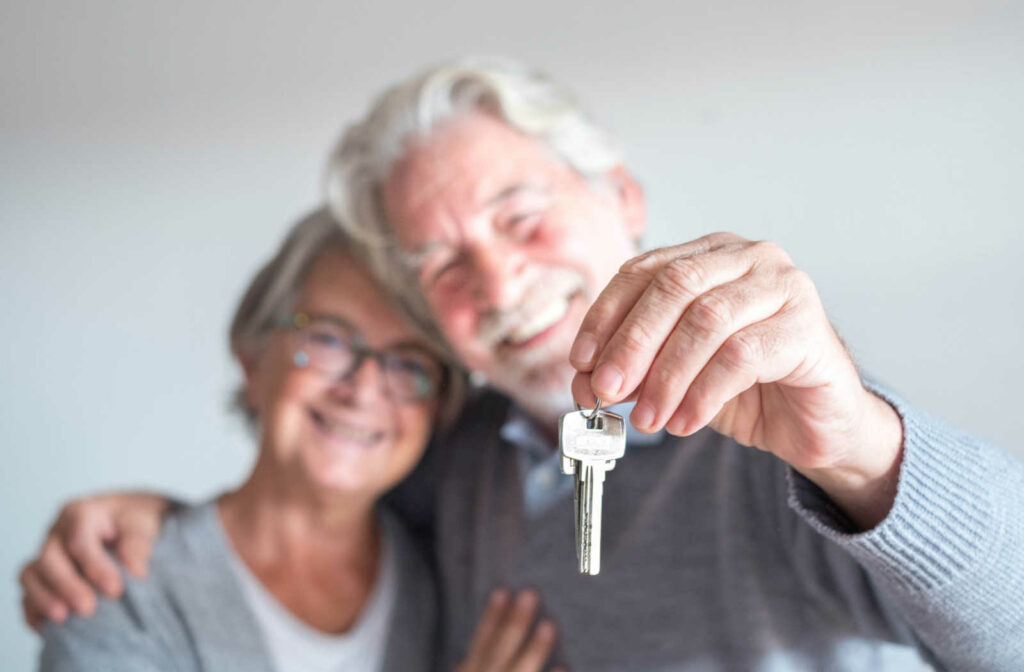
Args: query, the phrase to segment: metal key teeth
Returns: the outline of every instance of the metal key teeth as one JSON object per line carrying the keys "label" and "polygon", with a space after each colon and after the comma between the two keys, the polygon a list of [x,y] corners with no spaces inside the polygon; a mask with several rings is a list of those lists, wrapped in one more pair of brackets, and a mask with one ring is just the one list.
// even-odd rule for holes
{"label": "metal key teeth", "polygon": [[602,468],[604,463],[596,464],[583,462],[579,467],[582,482],[581,493],[581,501],[579,506],[580,530],[578,541],[578,553],[581,573],[596,575],[600,568],[600,527],[601,503],[603,475]]}
{"label": "metal key teeth", "polygon": [[559,441],[561,452],[561,468],[564,474],[572,474],[574,479],[574,528],[579,572],[595,576],[600,570],[602,499],[605,474],[614,468],[617,459],[625,454],[625,422],[620,415],[595,409],[588,414],[581,413],[570,413],[563,416],[559,428]]}
{"label": "metal key teeth", "polygon": [[581,524],[580,563],[580,572],[591,574],[591,563],[593,558],[592,537],[593,529],[590,515],[585,515]]}
{"label": "metal key teeth", "polygon": [[588,570],[589,536],[591,531],[589,517],[586,510],[589,495],[585,478],[586,466],[580,464],[580,481],[579,488],[580,496],[576,514],[578,522],[577,547],[577,557],[579,564],[579,571],[585,574]]}

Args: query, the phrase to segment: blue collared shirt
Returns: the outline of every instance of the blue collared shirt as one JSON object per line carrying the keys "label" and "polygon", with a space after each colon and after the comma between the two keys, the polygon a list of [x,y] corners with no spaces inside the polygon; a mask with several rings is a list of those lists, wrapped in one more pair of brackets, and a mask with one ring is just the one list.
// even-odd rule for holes
{"label": "blue collared shirt", "polygon": [[[522,483],[524,508],[527,515],[533,517],[543,514],[556,502],[572,496],[573,478],[561,473],[559,450],[538,427],[534,419],[518,406],[513,405],[500,429],[500,437],[516,447]],[[638,431],[629,423],[628,418],[634,403],[621,403],[606,409],[626,418],[627,451],[631,447],[655,444],[662,440],[662,432],[647,434]]]}

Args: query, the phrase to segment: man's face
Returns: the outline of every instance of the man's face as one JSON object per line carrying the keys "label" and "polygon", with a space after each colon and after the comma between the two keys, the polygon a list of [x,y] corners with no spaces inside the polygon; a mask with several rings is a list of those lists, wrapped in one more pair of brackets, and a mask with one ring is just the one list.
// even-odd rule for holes
{"label": "man's face", "polygon": [[598,184],[588,182],[540,142],[483,113],[472,113],[442,125],[427,138],[415,144],[393,170],[383,188],[384,206],[400,244],[418,270],[419,285],[449,343],[468,367],[485,375],[490,383],[531,408],[561,408],[571,403],[569,385],[573,372],[568,362],[569,349],[588,306],[625,260],[635,254],[635,241],[646,223],[640,191],[624,171],[616,170]]}

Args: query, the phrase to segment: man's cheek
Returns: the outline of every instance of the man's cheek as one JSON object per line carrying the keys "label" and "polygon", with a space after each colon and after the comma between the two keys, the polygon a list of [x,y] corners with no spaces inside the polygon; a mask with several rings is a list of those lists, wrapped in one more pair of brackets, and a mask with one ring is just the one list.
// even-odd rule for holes
{"label": "man's cheek", "polygon": [[442,332],[454,349],[461,350],[466,347],[475,340],[479,318],[474,310],[465,305],[460,305],[454,301],[432,301],[431,306]]}

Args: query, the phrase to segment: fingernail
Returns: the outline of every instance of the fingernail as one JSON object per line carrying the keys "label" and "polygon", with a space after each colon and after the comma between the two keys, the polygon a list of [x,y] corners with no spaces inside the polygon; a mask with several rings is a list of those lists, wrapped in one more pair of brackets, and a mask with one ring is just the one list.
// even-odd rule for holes
{"label": "fingernail", "polygon": [[676,416],[667,423],[665,429],[669,434],[677,436],[682,436],[687,424],[687,419]]}
{"label": "fingernail", "polygon": [[49,614],[50,620],[56,623],[63,623],[67,617],[67,611],[65,607],[61,605],[59,605],[50,609]]}
{"label": "fingernail", "polygon": [[95,602],[90,599],[81,599],[76,604],[75,608],[78,613],[88,616],[92,614],[95,608]]}
{"label": "fingernail", "polygon": [[581,335],[576,341],[573,346],[570,353],[570,361],[581,366],[588,366],[592,364],[596,353],[597,347],[596,339],[589,335]]}
{"label": "fingernail", "polygon": [[531,609],[536,605],[538,597],[534,591],[530,590],[525,590],[518,595],[516,601],[516,606],[517,608],[525,611]]}
{"label": "fingernail", "polygon": [[108,597],[116,597],[120,594],[121,588],[120,583],[115,580],[111,579],[104,582],[103,589],[105,593]]}
{"label": "fingernail", "polygon": [[509,594],[507,590],[497,589],[492,592],[490,599],[490,604],[495,607],[501,606],[507,603],[509,598]]}
{"label": "fingernail", "polygon": [[545,620],[540,623],[537,628],[537,636],[545,640],[553,639],[555,635],[555,624],[551,621]]}
{"label": "fingernail", "polygon": [[614,396],[618,394],[623,383],[624,377],[621,371],[615,366],[608,364],[602,364],[594,373],[591,380],[591,386],[594,392],[599,396]]}
{"label": "fingernail", "polygon": [[645,430],[650,428],[654,421],[655,413],[653,408],[647,402],[640,402],[635,406],[631,415],[631,419],[634,426],[639,429]]}
{"label": "fingernail", "polygon": [[142,579],[146,578],[147,570],[147,559],[138,559],[126,564],[131,574],[137,578]]}

